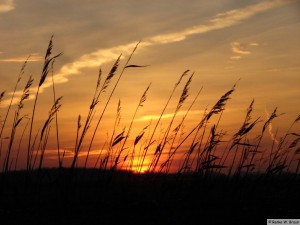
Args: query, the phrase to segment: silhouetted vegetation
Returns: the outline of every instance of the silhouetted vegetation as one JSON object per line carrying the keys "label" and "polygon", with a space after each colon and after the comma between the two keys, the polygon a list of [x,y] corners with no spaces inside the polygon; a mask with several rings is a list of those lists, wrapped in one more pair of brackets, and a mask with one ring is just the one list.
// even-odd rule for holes
{"label": "silhouetted vegetation", "polygon": [[[264,135],[272,122],[280,116],[276,107],[265,122],[260,117],[253,119],[254,99],[246,110],[244,122],[230,140],[224,140],[225,131],[218,127],[227,103],[236,89],[237,83],[221,96],[211,109],[206,109],[200,121],[193,121],[194,125],[190,130],[182,132],[188,113],[194,105],[203,87],[201,87],[186,111],[180,123],[176,125],[175,121],[181,108],[190,94],[190,87],[194,74],[187,70],[180,76],[154,125],[147,125],[130,141],[137,113],[146,103],[151,84],[142,93],[129,125],[120,132],[118,128],[121,115],[121,101],[119,101],[115,119],[111,124],[112,134],[106,138],[102,136],[103,145],[94,165],[89,164],[90,154],[103,117],[123,74],[129,69],[143,69],[141,65],[131,64],[132,58],[138,47],[138,42],[122,68],[120,69],[121,54],[116,60],[103,82],[103,72],[99,69],[95,91],[85,121],[79,113],[78,118],[73,158],[70,167],[64,164],[65,154],[60,147],[59,116],[59,109],[63,107],[62,98],[56,96],[55,85],[53,77],[53,64],[63,53],[52,56],[53,41],[51,37],[45,56],[45,61],[37,88],[31,115],[22,115],[22,110],[30,94],[30,89],[35,80],[30,76],[24,88],[15,112],[7,147],[1,143],[0,148],[2,168],[0,179],[0,219],[7,224],[31,224],[35,222],[41,224],[67,223],[74,224],[203,224],[252,224],[265,223],[267,218],[294,218],[300,215],[299,198],[299,135],[294,129],[300,118],[300,114],[296,117],[282,138],[273,138],[272,146],[263,146]],[[33,127],[40,89],[49,75],[52,71],[53,103],[46,120],[40,130],[34,132]],[[43,164],[52,126],[56,126],[57,162],[53,169],[44,168]],[[158,129],[171,99],[175,98],[175,92],[188,75],[174,112],[164,131]],[[26,60],[19,74],[1,125],[0,138],[3,139],[3,130],[8,127],[7,119],[12,110],[12,105],[16,98],[15,94],[24,75],[27,64]],[[107,91],[113,79],[118,77],[98,118],[96,112],[101,96]],[[26,151],[26,168],[17,171],[20,151]],[[250,139],[249,135],[259,123],[263,124],[256,139]],[[77,167],[79,156],[82,151],[86,153],[83,168]],[[20,140],[16,143],[15,136],[16,132],[22,133]],[[83,148],[84,140],[89,142],[88,149]],[[6,97],[3,91],[0,96],[0,101]],[[180,154],[176,164],[173,160]],[[20,124],[24,124],[23,130],[19,129]],[[150,163],[145,164],[146,156]],[[92,135],[87,135],[92,128]],[[96,125],[91,125],[94,120]]]}

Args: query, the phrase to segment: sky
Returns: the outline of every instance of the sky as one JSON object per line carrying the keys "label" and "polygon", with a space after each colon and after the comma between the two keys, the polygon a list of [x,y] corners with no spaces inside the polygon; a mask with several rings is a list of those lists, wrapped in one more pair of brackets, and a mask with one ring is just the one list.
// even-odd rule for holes
{"label": "sky", "polygon": [[[183,72],[188,69],[194,74],[189,91],[189,97],[180,110],[175,124],[182,118],[200,88],[203,87],[200,95],[190,112],[186,124],[186,129],[194,126],[207,108],[211,108],[217,100],[237,82],[236,89],[227,105],[220,124],[228,133],[228,138],[236,132],[243,122],[246,110],[251,101],[255,99],[253,118],[260,116],[264,122],[277,106],[278,112],[284,114],[274,121],[265,142],[270,145],[277,129],[279,133],[284,133],[299,113],[300,97],[299,87],[300,57],[300,1],[294,0],[237,1],[229,0],[203,1],[166,0],[162,1],[152,0],[137,1],[131,0],[107,0],[95,1],[63,0],[59,1],[43,0],[0,0],[0,91],[7,91],[0,105],[2,118],[5,114],[19,72],[25,59],[31,55],[17,94],[22,90],[30,74],[35,79],[29,100],[25,102],[23,113],[30,116],[35,92],[42,68],[45,52],[50,38],[53,34],[53,54],[64,53],[54,62],[54,79],[57,96],[63,96],[61,108],[58,115],[62,148],[67,149],[73,154],[76,134],[77,119],[79,114],[85,119],[87,115],[97,80],[99,66],[106,76],[121,53],[120,69],[124,65],[135,45],[141,41],[131,60],[131,64],[148,66],[139,68],[127,68],[108,107],[95,140],[94,153],[98,154],[107,134],[111,135],[118,102],[120,98],[122,108],[119,132],[125,127],[129,127],[134,111],[146,87],[151,83],[144,106],[140,108],[136,116],[132,133],[128,139],[132,141],[139,132],[152,120],[156,121],[175,84]],[[37,132],[47,118],[47,114],[53,104],[52,81],[49,76],[41,88],[33,131]],[[164,130],[173,113],[185,82],[185,78],[166,112],[159,129]],[[117,78],[114,79],[101,99],[94,118],[99,117],[101,111]],[[3,136],[9,136],[14,111],[19,98],[16,98]],[[47,149],[51,152],[56,149],[54,128],[51,133]],[[89,142],[85,142],[83,148],[83,155]],[[19,141],[22,128],[16,134]],[[92,123],[90,130],[94,129],[96,123]],[[50,159],[47,165],[54,164]]]}

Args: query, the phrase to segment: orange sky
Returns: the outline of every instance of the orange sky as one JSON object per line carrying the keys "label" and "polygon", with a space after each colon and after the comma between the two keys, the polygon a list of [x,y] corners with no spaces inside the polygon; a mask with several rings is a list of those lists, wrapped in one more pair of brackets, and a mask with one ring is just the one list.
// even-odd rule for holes
{"label": "orange sky", "polygon": [[[270,145],[277,129],[279,134],[283,134],[299,113],[300,97],[299,87],[300,57],[300,1],[281,0],[259,1],[193,1],[170,0],[162,1],[90,1],[58,1],[44,0],[40,1],[2,0],[0,4],[0,74],[1,78],[0,91],[6,90],[6,94],[1,103],[1,120],[4,116],[20,69],[27,56],[31,56],[18,90],[21,91],[31,73],[35,79],[30,100],[26,101],[22,113],[31,115],[34,95],[41,72],[45,51],[50,37],[54,33],[54,53],[65,53],[55,63],[54,79],[56,86],[57,96],[63,96],[61,108],[58,115],[61,148],[66,150],[66,162],[72,158],[75,144],[77,120],[79,113],[85,121],[94,92],[99,66],[106,77],[118,55],[122,54],[120,68],[107,90],[101,98],[95,114],[95,119],[86,137],[80,157],[79,164],[84,162],[85,153],[93,130],[120,71],[137,42],[142,40],[132,59],[131,64],[150,65],[142,68],[127,68],[107,109],[94,142],[89,166],[93,166],[106,138],[111,135],[119,98],[121,102],[121,121],[116,133],[120,133],[124,127],[128,128],[140,98],[150,82],[152,83],[147,95],[147,100],[138,111],[126,146],[131,148],[133,140],[152,118],[152,130],[179,76],[187,69],[195,73],[189,91],[189,97],[182,106],[174,122],[172,129],[179,123],[198,91],[203,85],[203,90],[188,115],[184,128],[186,133],[199,122],[206,107],[210,109],[221,96],[239,79],[236,90],[227,105],[219,127],[227,132],[224,140],[229,140],[243,122],[246,110],[252,99],[255,99],[253,118],[260,116],[264,122],[276,106],[283,115],[274,121],[265,136],[265,144]],[[51,79],[47,79],[41,89],[33,130],[34,136],[45,121],[53,102]],[[157,130],[165,131],[168,123],[171,119],[183,88],[188,78],[184,77]],[[57,161],[52,153],[56,151],[55,126],[53,122],[48,144],[45,165],[56,166]],[[11,110],[3,138],[10,135],[12,120],[16,105]],[[17,132],[13,149],[14,155],[23,129],[26,123],[23,121]],[[24,166],[25,152],[22,146],[20,168]],[[251,134],[254,138],[261,129],[262,123]],[[3,140],[3,153],[7,144],[7,140]],[[146,129],[145,137],[151,133]],[[28,129],[24,137],[28,137]],[[2,166],[3,154],[0,159]]]}

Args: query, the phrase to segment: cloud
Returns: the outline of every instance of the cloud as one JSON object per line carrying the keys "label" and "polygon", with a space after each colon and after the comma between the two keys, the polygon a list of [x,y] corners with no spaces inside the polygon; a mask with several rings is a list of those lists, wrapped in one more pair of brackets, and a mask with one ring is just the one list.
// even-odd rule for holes
{"label": "cloud", "polygon": [[228,25],[229,26],[233,24],[239,23],[241,21],[249,18],[256,14],[263,12],[276,7],[282,6],[291,2],[293,1],[285,0],[269,0],[267,1],[263,1],[257,4],[251,5],[244,8],[231,10],[224,13],[219,14],[213,19],[211,21],[219,24],[224,26]]}
{"label": "cloud", "polygon": [[241,59],[241,56],[237,55],[233,56],[232,57],[231,55],[230,60],[237,60]]}
{"label": "cloud", "polygon": [[[143,121],[158,120],[160,117],[160,115],[145,115],[147,116],[143,116],[135,120],[136,121]],[[201,112],[203,115],[203,111],[199,110],[193,110],[195,111],[190,111],[189,114],[196,115],[201,115]],[[171,114],[164,114],[161,119],[165,119],[172,118],[174,115],[174,113],[169,113]],[[186,111],[179,111],[177,114],[177,116],[184,115],[186,114]]]}
{"label": "cloud", "polygon": [[[271,1],[265,1],[252,5],[246,7],[228,11],[224,13],[218,14],[205,24],[193,26],[176,32],[165,34],[157,35],[148,38],[143,41],[138,50],[148,47],[158,45],[173,43],[185,40],[187,38],[192,35],[201,34],[230,27],[239,23],[257,14],[288,3],[292,1],[276,0]],[[58,73],[53,77],[56,84],[68,82],[68,77],[72,75],[80,74],[81,70],[85,68],[93,68],[98,67],[105,63],[115,60],[121,52],[125,58],[130,53],[136,44],[136,42],[126,44],[117,46],[111,48],[101,49],[95,51],[84,55],[75,61],[67,64],[62,67]],[[249,54],[248,50],[243,50],[241,45],[234,44],[235,51],[240,54]],[[48,79],[43,85],[41,89],[49,88],[53,83]],[[13,1],[5,1],[9,3]]]}
{"label": "cloud", "polygon": [[[158,35],[149,38],[143,41],[139,49],[146,47],[177,42],[185,40],[188,37],[192,35],[206,33],[215,30],[223,29],[234,25],[239,23],[244,20],[247,19],[256,14],[288,3],[288,1],[266,1],[253,5],[243,8],[229,11],[218,15],[211,19],[208,24],[195,26],[176,32],[166,34]],[[77,60],[62,67],[59,73],[55,77],[56,83],[62,83],[68,81],[67,76],[80,73],[81,69],[89,67],[98,67],[102,64],[116,59],[121,52],[124,56],[128,55],[134,47],[136,42],[127,44],[105,49],[101,49],[91,53],[83,55]]]}
{"label": "cloud", "polygon": [[230,43],[231,49],[232,52],[239,55],[236,55],[230,56],[229,61],[227,62],[232,63],[238,60],[239,60],[245,55],[250,55],[252,53],[249,48],[254,47],[260,46],[259,45],[259,43],[251,42],[253,43],[243,43],[236,41]]}
{"label": "cloud", "polygon": [[231,48],[232,52],[239,54],[246,55],[247,55],[251,53],[248,49],[247,51],[247,47],[248,45],[244,43],[234,42],[231,43]]}
{"label": "cloud", "polygon": [[268,10],[277,7],[287,4],[292,1],[285,1],[276,0],[272,1],[267,1],[261,2],[257,4],[238,9],[228,11],[224,13],[218,14],[212,19],[211,19],[209,24],[203,25],[194,26],[181,31],[157,36],[150,38],[149,42],[153,44],[160,44],[171,43],[180,41],[185,40],[188,36],[196,34],[206,33],[215,30],[223,29],[237,24],[257,14]]}
{"label": "cloud", "polygon": [[10,11],[15,9],[13,0],[0,0],[0,13],[2,13]]}
{"label": "cloud", "polygon": [[[57,149],[46,149],[44,153],[47,158],[48,159],[52,159],[57,160]],[[63,155],[64,153],[64,158],[73,158],[74,156],[74,151],[67,148],[65,149],[60,149],[60,155]],[[94,156],[104,155],[108,152],[107,151],[106,149],[98,149],[96,150],[91,150],[89,154],[92,158]],[[87,151],[81,151],[78,155],[78,157],[86,157],[88,153]],[[41,153],[41,151],[39,150],[34,150],[33,153],[36,154],[40,155]]]}
{"label": "cloud", "polygon": [[[23,57],[18,57],[12,58],[0,59],[0,62],[25,62],[25,61],[28,57],[29,56],[25,56]],[[29,57],[28,62],[33,62],[42,61],[43,59],[44,58],[36,54],[32,54],[30,58]],[[1,55],[1,51],[0,53]]]}

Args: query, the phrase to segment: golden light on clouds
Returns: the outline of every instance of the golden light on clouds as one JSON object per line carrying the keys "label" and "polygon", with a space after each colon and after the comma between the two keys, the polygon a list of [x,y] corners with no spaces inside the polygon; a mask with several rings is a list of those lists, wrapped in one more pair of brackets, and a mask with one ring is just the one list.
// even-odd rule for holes
{"label": "golden light on clouds", "polygon": [[[160,117],[160,115],[146,115],[136,119],[135,121],[147,121],[158,120]],[[193,111],[189,111],[189,115],[197,115],[199,116],[203,114],[204,112],[205,111],[195,110]],[[161,119],[165,119],[172,118],[174,115],[174,113],[167,113],[163,115],[162,114]],[[188,112],[186,111],[178,111],[177,114],[177,116],[183,116]]]}
{"label": "golden light on clouds", "polygon": [[0,3],[0,13],[7,12],[8,12],[14,9],[15,7],[14,8],[14,4],[13,0],[1,0]]}
{"label": "golden light on clouds", "polygon": [[29,56],[22,57],[10,58],[0,59],[0,62],[17,62],[22,63],[26,61],[26,60],[29,62],[38,62],[43,60],[43,57],[42,57],[37,54],[31,54],[30,58],[28,58],[28,61],[27,58]]}
{"label": "golden light on clouds", "polygon": [[[177,32],[166,34],[157,35],[143,40],[139,50],[140,51],[147,47],[164,44],[168,44],[185,40],[187,38],[192,35],[201,34],[230,27],[243,21],[257,14],[268,10],[277,7],[290,3],[292,1],[282,1],[278,0],[276,1],[271,1],[261,2],[257,4],[219,14],[214,17],[208,24],[193,26]],[[86,54],[82,56],[74,62],[64,65],[56,75],[55,73],[54,79],[57,84],[67,82],[69,76],[79,74],[82,69],[98,67],[105,63],[113,61],[119,56],[120,52],[125,56],[129,54],[136,43],[136,42],[126,44],[112,47],[113,48],[102,49]],[[252,53],[245,49],[246,45],[238,42],[231,43],[232,52],[246,55]],[[0,59],[0,61],[7,62],[18,62],[22,61],[22,57],[14,58]],[[43,87],[43,88],[51,87],[51,81],[47,81]],[[31,60],[37,61],[41,57],[33,57]],[[257,46],[256,43],[251,43],[250,46]]]}
{"label": "golden light on clouds", "polygon": [[232,42],[234,43],[231,43],[232,52],[235,53],[245,55],[251,54],[252,53],[248,50],[247,49],[247,44],[236,42]]}

